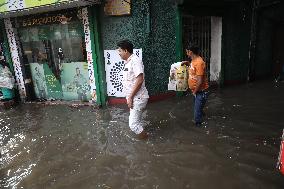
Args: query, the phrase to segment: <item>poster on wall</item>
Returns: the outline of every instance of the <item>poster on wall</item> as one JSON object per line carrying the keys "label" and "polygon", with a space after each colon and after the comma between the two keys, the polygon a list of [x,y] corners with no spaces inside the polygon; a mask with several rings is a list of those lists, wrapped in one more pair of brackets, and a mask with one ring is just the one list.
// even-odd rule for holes
{"label": "poster on wall", "polygon": [[74,62],[70,63],[63,63],[62,65],[61,80],[59,81],[54,75],[47,64],[37,63],[30,63],[30,67],[34,85],[35,94],[38,99],[43,99],[52,100],[50,99],[58,100],[62,99],[67,100],[72,100],[89,101],[91,98],[90,87],[88,77],[88,66],[86,62]]}
{"label": "poster on wall", "polygon": [[89,101],[91,98],[90,88],[88,76],[88,64],[85,62],[73,62],[71,63],[63,63],[62,65],[61,80],[63,95],[65,100],[72,100]]}
{"label": "poster on wall", "polygon": [[62,99],[63,97],[62,90],[60,82],[56,77],[53,72],[50,68],[48,64],[44,63],[46,64],[43,64],[44,71],[46,82],[47,89],[48,93],[48,98],[46,98],[52,100],[57,99]]}
{"label": "poster on wall", "polygon": [[[106,50],[104,51],[105,65],[106,78],[107,86],[107,92],[108,96],[121,97],[125,97],[123,93],[123,89],[122,82],[123,76],[124,62],[119,55],[117,50]],[[137,55],[140,59],[142,62],[142,49],[135,49],[134,48],[133,53]]]}
{"label": "poster on wall", "polygon": [[32,76],[34,85],[34,89],[36,97],[39,99],[47,99],[48,95],[47,87],[46,82],[44,71],[43,64],[35,63],[31,63],[30,66]]}
{"label": "poster on wall", "polygon": [[47,63],[30,63],[30,67],[33,80],[36,97],[39,99],[54,100],[62,99],[63,96],[60,82],[54,75]]}

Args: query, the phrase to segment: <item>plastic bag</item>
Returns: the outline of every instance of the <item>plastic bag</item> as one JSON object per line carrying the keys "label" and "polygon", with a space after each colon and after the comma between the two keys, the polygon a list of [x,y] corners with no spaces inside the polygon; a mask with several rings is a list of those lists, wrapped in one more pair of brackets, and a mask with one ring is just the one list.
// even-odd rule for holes
{"label": "plastic bag", "polygon": [[186,66],[181,66],[181,62],[178,62],[171,65],[170,73],[168,86],[168,90],[181,91],[186,91],[188,88],[188,84],[187,80],[188,78],[187,74],[187,70]]}

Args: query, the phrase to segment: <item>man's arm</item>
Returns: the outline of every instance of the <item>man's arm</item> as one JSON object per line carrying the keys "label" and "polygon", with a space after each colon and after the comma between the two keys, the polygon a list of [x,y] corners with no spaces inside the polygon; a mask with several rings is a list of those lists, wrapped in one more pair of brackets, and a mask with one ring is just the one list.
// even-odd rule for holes
{"label": "man's arm", "polygon": [[141,87],[143,83],[144,79],[144,74],[142,73],[140,73],[136,78],[135,84],[129,97],[127,100],[128,107],[131,108],[133,107],[133,99],[134,97]]}

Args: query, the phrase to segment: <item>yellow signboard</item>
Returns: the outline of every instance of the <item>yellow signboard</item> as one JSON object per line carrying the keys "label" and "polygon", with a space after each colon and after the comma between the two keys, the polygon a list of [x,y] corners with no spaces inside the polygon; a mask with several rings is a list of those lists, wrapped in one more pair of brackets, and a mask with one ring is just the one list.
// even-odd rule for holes
{"label": "yellow signboard", "polygon": [[130,15],[131,11],[131,0],[108,0],[106,4],[105,3],[104,11],[106,15],[115,16],[126,15]]}
{"label": "yellow signboard", "polygon": [[64,2],[68,2],[70,0],[0,0],[0,13],[14,11],[25,9],[28,9],[43,6],[49,5],[56,4]]}

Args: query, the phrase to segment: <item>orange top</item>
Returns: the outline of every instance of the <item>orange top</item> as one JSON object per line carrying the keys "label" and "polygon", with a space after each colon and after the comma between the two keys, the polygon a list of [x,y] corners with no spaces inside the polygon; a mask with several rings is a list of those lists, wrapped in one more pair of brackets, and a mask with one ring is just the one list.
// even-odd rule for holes
{"label": "orange top", "polygon": [[203,81],[200,87],[199,91],[207,89],[209,87],[208,82],[207,76],[206,73],[206,65],[202,58],[200,56],[191,61],[190,67],[188,69],[188,76],[189,74],[188,83],[189,87],[193,92],[196,87],[197,79],[196,75],[197,76],[203,76]]}

